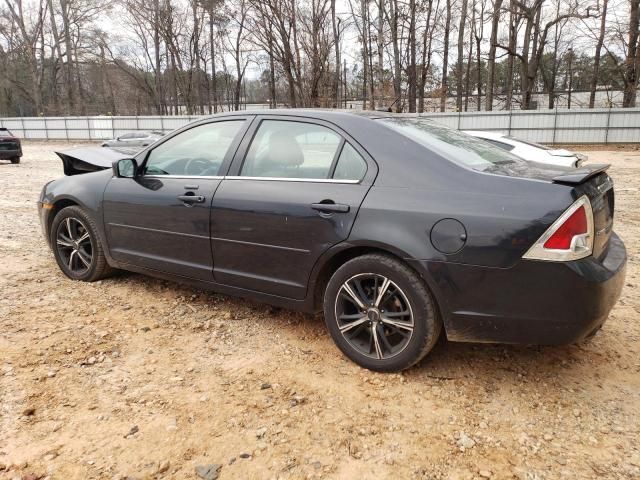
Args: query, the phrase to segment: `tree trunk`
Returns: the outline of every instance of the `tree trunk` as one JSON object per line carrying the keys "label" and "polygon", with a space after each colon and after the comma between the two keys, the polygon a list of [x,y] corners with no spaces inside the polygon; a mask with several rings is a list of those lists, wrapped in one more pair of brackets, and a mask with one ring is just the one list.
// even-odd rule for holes
{"label": "tree trunk", "polygon": [[[431,59],[431,48],[434,29],[431,26],[431,20],[433,4],[433,0],[428,0],[428,9],[425,28],[423,35],[422,49],[421,68],[418,89],[418,113],[424,113],[424,102],[426,79],[430,67]],[[439,0],[436,9],[438,11]]]}
{"label": "tree trunk", "polygon": [[378,19],[377,42],[377,48],[378,60],[377,71],[378,93],[378,107],[382,108],[384,105],[384,67],[383,63],[384,43],[384,0],[378,0]]}
{"label": "tree trunk", "polygon": [[442,91],[440,101],[440,111],[444,112],[446,107],[446,103],[448,92],[448,75],[449,43],[449,39],[451,19],[451,0],[446,0],[446,15],[444,37],[443,62],[441,88]]}
{"label": "tree trunk", "polygon": [[367,3],[366,15],[367,19],[366,25],[367,25],[368,50],[369,74],[370,78],[369,81],[369,98],[370,96],[369,108],[371,111],[375,110],[375,83],[374,79],[373,56],[373,49],[371,37],[371,22],[369,8]]}
{"label": "tree trunk", "polygon": [[[341,66],[340,51],[339,20],[336,19],[336,0],[331,0],[331,12],[333,35],[335,55],[335,73],[334,71],[332,90],[333,102],[332,107],[336,109],[339,105],[339,88],[341,75],[340,70]],[[272,62],[272,55],[271,60]]]}
{"label": "tree trunk", "polygon": [[458,33],[457,57],[456,76],[456,92],[457,96],[456,105],[458,112],[462,111],[463,78],[464,39],[466,18],[468,0],[462,0],[461,10]]}
{"label": "tree trunk", "polygon": [[[559,39],[561,31],[560,26],[558,21],[555,26],[554,46],[550,76],[549,80],[547,84],[548,94],[548,108],[553,109],[555,105],[555,90],[557,75],[558,64],[557,55],[559,43]],[[556,13],[556,17],[559,17],[560,5],[558,1]]]}
{"label": "tree trunk", "polygon": [[515,52],[517,41],[517,32],[516,17],[513,9],[514,3],[512,0],[510,9],[509,32],[509,42],[508,44],[509,52],[507,60],[507,78],[505,108],[507,110],[511,110],[513,98],[513,88],[514,62],[515,56],[510,52]]}
{"label": "tree trunk", "polygon": [[276,88],[275,75],[275,67],[273,47],[273,37],[270,30],[270,33],[268,42],[269,50],[269,63],[270,67],[269,80],[270,104],[270,108],[273,109],[277,108]]}
{"label": "tree trunk", "polygon": [[210,0],[209,8],[209,39],[210,45],[211,67],[211,87],[213,98],[213,112],[217,114],[218,108],[217,76],[216,65],[216,61],[215,57],[216,53],[214,37],[214,11],[216,0]]}
{"label": "tree trunk", "polygon": [[[464,102],[464,111],[468,111],[468,107],[470,92],[470,82],[471,64],[473,56],[473,48],[474,44],[473,39],[473,28],[470,28],[469,41],[469,47],[467,55],[467,59],[465,75]],[[473,9],[471,22],[473,27],[475,25],[475,5],[473,5]]]}
{"label": "tree trunk", "polygon": [[[483,39],[484,29],[484,13],[485,5],[484,0],[480,0],[481,7],[479,14],[479,22],[480,26],[478,28],[478,22],[474,22],[474,26],[473,30],[476,42],[476,69],[477,91],[477,111],[481,111],[482,103],[482,82],[481,59],[481,43]],[[474,8],[474,17],[475,15],[475,6]]]}
{"label": "tree trunk", "polygon": [[61,13],[65,35],[66,63],[65,67],[67,92],[68,108],[71,115],[75,114],[75,98],[73,72],[72,44],[71,39],[71,27],[69,21],[69,16],[67,0],[60,0]]}
{"label": "tree trunk", "polygon": [[601,52],[604,40],[606,29],[606,18],[607,14],[608,0],[603,0],[603,3],[601,17],[600,30],[596,46],[594,59],[593,74],[590,87],[589,108],[594,108],[595,104],[596,90],[597,90],[599,69],[600,66]]}
{"label": "tree trunk", "polygon": [[495,63],[496,57],[498,28],[500,24],[500,11],[503,0],[495,0],[493,8],[491,33],[489,55],[488,53],[487,76],[485,110],[490,111],[493,109],[493,102],[495,75]]}
{"label": "tree trunk", "polygon": [[395,111],[399,114],[402,110],[401,99],[401,65],[398,29],[399,18],[398,5],[398,0],[390,0],[391,13],[390,21],[393,50],[393,75],[394,99],[393,103],[395,107]]}
{"label": "tree trunk", "polygon": [[416,0],[409,0],[409,30],[408,34],[409,50],[409,62],[407,74],[408,78],[408,109],[411,114],[416,112],[417,83],[416,72],[416,23],[415,19],[416,15]]}
{"label": "tree trunk", "polygon": [[200,65],[200,29],[198,12],[197,8],[198,4],[196,0],[192,0],[193,26],[193,54],[195,61],[195,71],[192,71],[194,103],[196,107],[196,112],[200,114],[204,114],[204,107],[201,94],[200,81],[201,66]]}
{"label": "tree trunk", "polygon": [[368,48],[368,42],[367,35],[368,29],[366,12],[368,5],[366,0],[361,0],[362,27],[361,29],[362,51],[363,65],[362,104],[362,109],[367,111],[367,85],[369,73]]}
{"label": "tree trunk", "polygon": [[164,103],[164,97],[162,85],[161,57],[160,54],[160,11],[159,0],[154,0],[153,6],[154,10],[154,15],[153,36],[155,60],[155,70],[154,75],[155,85],[156,107],[158,114],[162,116],[165,112]]}
{"label": "tree trunk", "polygon": [[637,59],[638,46],[639,12],[640,4],[640,0],[630,0],[631,5],[630,9],[629,36],[625,66],[625,72],[623,102],[623,107],[634,107],[636,103],[636,90],[638,83],[638,57]]}

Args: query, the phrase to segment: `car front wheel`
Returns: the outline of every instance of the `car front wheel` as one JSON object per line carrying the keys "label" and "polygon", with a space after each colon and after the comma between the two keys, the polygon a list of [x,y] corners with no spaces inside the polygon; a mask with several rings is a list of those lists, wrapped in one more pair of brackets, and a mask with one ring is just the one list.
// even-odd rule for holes
{"label": "car front wheel", "polygon": [[343,353],[356,363],[365,368],[378,371],[399,371],[410,367],[420,361],[434,346],[440,334],[441,322],[432,295],[419,275],[400,260],[381,254],[369,254],[348,261],[337,270],[331,278],[325,291],[324,304],[325,321],[332,338]]}
{"label": "car front wheel", "polygon": [[19,164],[20,162],[20,157],[14,157],[12,158],[11,159],[11,163],[14,164]]}
{"label": "car front wheel", "polygon": [[65,275],[71,279],[91,282],[102,279],[110,273],[111,269],[108,264],[93,220],[79,206],[70,206],[59,211],[53,221],[50,233],[50,240],[56,261]]}

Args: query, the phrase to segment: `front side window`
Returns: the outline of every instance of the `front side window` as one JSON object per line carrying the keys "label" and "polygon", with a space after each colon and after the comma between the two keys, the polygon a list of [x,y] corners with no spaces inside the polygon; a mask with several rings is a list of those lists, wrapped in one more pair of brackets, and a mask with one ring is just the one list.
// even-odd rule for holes
{"label": "front side window", "polygon": [[336,133],[324,126],[313,124],[293,121],[271,120],[264,120],[257,131],[245,158],[240,175],[251,177],[322,179],[330,178],[332,168],[343,139]]}
{"label": "front side window", "polygon": [[231,120],[209,123],[197,126],[180,133],[153,149],[150,153],[147,160],[144,173],[148,175],[212,176],[219,175],[222,164],[229,149],[234,139],[242,127],[244,120]]}

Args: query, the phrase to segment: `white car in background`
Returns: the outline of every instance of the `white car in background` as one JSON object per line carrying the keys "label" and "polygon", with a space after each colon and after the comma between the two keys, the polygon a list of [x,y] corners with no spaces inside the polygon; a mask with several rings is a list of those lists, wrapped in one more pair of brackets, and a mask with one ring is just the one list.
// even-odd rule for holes
{"label": "white car in background", "polygon": [[464,133],[484,140],[492,144],[510,152],[525,160],[540,163],[570,167],[580,167],[587,158],[585,155],[574,153],[564,149],[555,149],[542,145],[514,138],[501,133],[485,131],[464,130]]}

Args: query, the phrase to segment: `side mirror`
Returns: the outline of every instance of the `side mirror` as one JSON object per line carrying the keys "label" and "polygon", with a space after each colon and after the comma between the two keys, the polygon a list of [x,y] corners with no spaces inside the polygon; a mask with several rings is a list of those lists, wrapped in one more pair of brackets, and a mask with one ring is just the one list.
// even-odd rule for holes
{"label": "side mirror", "polygon": [[121,159],[121,160],[114,161],[112,165],[114,176],[120,178],[133,178],[136,176],[138,169],[137,163],[135,159]]}

